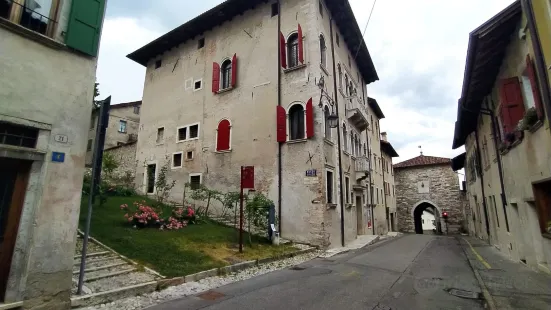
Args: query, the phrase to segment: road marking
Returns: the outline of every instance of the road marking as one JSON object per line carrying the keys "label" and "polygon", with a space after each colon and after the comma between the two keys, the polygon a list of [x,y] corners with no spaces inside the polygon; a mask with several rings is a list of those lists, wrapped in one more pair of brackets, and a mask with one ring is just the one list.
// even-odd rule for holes
{"label": "road marking", "polygon": [[477,258],[487,269],[491,269],[491,265],[483,259],[481,255],[476,251],[469,241],[464,238],[461,238],[468,244],[470,248]]}

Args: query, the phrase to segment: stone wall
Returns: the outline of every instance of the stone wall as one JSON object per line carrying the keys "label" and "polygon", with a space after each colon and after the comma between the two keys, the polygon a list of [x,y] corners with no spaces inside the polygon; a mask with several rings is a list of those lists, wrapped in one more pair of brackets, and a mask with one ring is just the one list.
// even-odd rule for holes
{"label": "stone wall", "polygon": [[114,156],[115,160],[119,163],[119,167],[115,171],[113,174],[113,178],[119,178],[128,177],[132,183],[135,177],[137,163],[136,158],[136,142],[128,144],[114,147],[105,150],[104,152]]}
{"label": "stone wall", "polygon": [[[398,230],[402,232],[415,232],[415,228],[413,214],[414,208],[421,203],[426,202],[431,204],[437,209],[437,213],[448,212],[448,228],[450,234],[459,232],[461,222],[464,218],[464,195],[460,190],[458,177],[452,170],[450,164],[444,165],[437,165],[399,168],[395,168],[396,196],[397,200]],[[419,182],[423,182],[429,186],[428,193],[419,193]],[[445,232],[445,224],[441,220],[443,232]]]}

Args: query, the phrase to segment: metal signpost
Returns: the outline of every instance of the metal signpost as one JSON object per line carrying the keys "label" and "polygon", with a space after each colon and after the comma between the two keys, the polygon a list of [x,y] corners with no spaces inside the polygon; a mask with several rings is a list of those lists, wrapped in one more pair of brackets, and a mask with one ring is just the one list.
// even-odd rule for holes
{"label": "metal signpost", "polygon": [[239,241],[239,252],[242,253],[243,251],[243,225],[244,209],[243,205],[244,195],[244,188],[253,189],[254,187],[254,166],[242,166],[241,169],[240,202],[240,218]]}

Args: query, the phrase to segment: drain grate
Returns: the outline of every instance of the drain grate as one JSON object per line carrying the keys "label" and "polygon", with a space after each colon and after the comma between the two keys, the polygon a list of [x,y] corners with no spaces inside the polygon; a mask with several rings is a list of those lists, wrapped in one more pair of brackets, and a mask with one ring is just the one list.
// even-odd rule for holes
{"label": "drain grate", "polygon": [[205,300],[213,301],[221,298],[225,296],[225,295],[219,292],[213,291],[208,291],[206,292],[198,295],[196,296],[202,299]]}
{"label": "drain grate", "polygon": [[300,271],[307,269],[306,267],[300,266],[294,266],[289,269],[293,270]]}
{"label": "drain grate", "polygon": [[452,288],[451,289],[447,289],[444,291],[446,291],[450,294],[457,297],[471,299],[481,299],[481,294],[477,292]]}

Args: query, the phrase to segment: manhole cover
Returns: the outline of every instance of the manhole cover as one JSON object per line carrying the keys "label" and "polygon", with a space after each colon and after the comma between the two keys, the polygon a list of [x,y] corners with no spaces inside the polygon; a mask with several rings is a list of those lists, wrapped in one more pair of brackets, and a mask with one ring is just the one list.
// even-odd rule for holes
{"label": "manhole cover", "polygon": [[457,289],[451,288],[453,289],[447,289],[446,291],[450,294],[457,297],[471,299],[481,299],[480,293],[476,292],[469,291],[465,290]]}
{"label": "manhole cover", "polygon": [[307,269],[306,267],[300,266],[294,266],[289,269],[294,270],[295,270],[299,271]]}
{"label": "manhole cover", "polygon": [[208,291],[206,292],[198,295],[196,296],[202,299],[211,301],[216,300],[225,296],[225,295],[219,292],[213,291]]}

